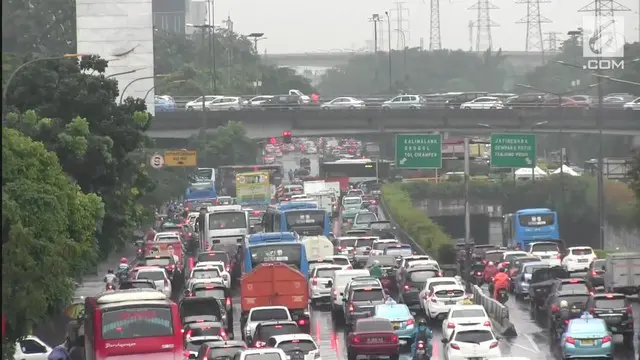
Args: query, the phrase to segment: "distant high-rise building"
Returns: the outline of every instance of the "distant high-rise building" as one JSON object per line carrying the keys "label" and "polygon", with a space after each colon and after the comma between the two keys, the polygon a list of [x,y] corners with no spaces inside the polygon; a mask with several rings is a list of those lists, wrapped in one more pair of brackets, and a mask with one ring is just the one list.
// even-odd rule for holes
{"label": "distant high-rise building", "polygon": [[[184,0],[153,0],[153,23],[155,29],[176,33],[185,33],[186,19],[186,4]],[[186,0],[189,2],[192,0]]]}

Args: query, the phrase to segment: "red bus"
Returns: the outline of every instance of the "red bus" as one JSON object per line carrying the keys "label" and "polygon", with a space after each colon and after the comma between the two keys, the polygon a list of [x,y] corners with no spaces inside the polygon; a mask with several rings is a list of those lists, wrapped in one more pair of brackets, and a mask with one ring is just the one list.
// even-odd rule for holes
{"label": "red bus", "polygon": [[150,289],[132,289],[103,293],[95,297],[87,297],[85,301],[84,335],[85,353],[85,360],[180,360],[184,359],[183,342],[179,312],[177,305],[160,292]]}

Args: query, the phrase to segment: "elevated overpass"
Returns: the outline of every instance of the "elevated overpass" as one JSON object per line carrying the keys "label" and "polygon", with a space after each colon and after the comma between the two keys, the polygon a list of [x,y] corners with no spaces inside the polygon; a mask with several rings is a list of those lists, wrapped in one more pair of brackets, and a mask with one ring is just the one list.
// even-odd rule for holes
{"label": "elevated overpass", "polygon": [[[397,110],[384,111],[379,109],[343,110],[328,111],[315,108],[307,109],[303,108],[298,110],[258,110],[200,112],[190,111],[168,112],[158,112],[154,118],[148,136],[158,139],[185,139],[197,134],[202,129],[212,132],[219,126],[225,125],[230,121],[243,122],[249,138],[258,139],[281,136],[283,131],[290,130],[294,136],[333,136],[361,134],[379,134],[441,132],[460,132],[470,134],[478,134],[496,132],[521,132],[554,133],[563,132],[571,134],[600,132],[593,110],[574,108],[539,108],[508,110],[453,110],[443,109]],[[603,109],[603,134],[635,136],[640,138],[640,123],[637,112],[612,109]]]}
{"label": "elevated overpass", "polygon": [[[368,54],[365,52],[336,51],[334,52],[316,52],[300,53],[270,54],[262,55],[262,59],[267,63],[283,66],[292,67],[324,67],[329,68],[346,64],[350,58],[356,55]],[[515,67],[534,67],[543,64],[543,57],[541,52],[537,51],[526,52],[524,51],[503,51],[502,53],[506,56],[506,60]],[[484,52],[473,52],[479,56],[483,56]],[[547,53],[545,58],[548,58],[553,54]]]}

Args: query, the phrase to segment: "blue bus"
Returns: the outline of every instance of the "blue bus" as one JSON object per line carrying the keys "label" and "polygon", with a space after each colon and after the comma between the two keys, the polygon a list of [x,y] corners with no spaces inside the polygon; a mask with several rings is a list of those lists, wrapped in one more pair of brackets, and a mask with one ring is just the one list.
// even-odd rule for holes
{"label": "blue bus", "polygon": [[215,200],[217,197],[214,181],[202,181],[200,182],[192,183],[185,191],[184,201],[187,202],[192,201]]}
{"label": "blue bus", "polygon": [[248,245],[256,245],[269,243],[280,242],[298,242],[298,238],[296,234],[291,232],[268,232],[266,233],[261,233],[253,234],[249,237],[248,241]]}
{"label": "blue bus", "polygon": [[522,209],[512,214],[507,214],[504,216],[503,229],[503,245],[512,248],[518,246],[524,250],[528,249],[528,245],[533,242],[542,241],[560,241],[560,237],[557,212],[546,208],[532,208],[528,209]]}
{"label": "blue bus", "polygon": [[317,203],[313,202],[290,202],[269,207],[265,213],[263,219],[263,227],[265,232],[295,232],[300,235],[307,236],[314,236],[323,235],[328,237],[332,231],[331,222],[327,213],[324,209],[319,209]]}
{"label": "blue bus", "polygon": [[243,266],[244,273],[250,273],[253,268],[266,263],[283,263],[294,268],[307,276],[309,271],[309,265],[304,245],[297,241],[271,241],[254,244],[250,244],[245,247]]}

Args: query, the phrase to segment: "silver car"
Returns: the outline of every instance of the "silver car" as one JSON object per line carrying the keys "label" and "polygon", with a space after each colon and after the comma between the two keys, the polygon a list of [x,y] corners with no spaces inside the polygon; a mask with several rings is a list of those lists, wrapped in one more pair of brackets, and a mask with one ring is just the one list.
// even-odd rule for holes
{"label": "silver car", "polygon": [[401,109],[418,109],[423,108],[425,103],[423,99],[420,95],[400,95],[386,101],[382,104],[382,110]]}
{"label": "silver car", "polygon": [[221,97],[210,102],[206,104],[208,111],[235,111],[243,109],[245,101],[240,97],[228,97],[224,96],[226,97]]}
{"label": "silver car", "polygon": [[326,103],[322,104],[321,108],[326,110],[335,109],[350,109],[354,110],[355,109],[364,108],[366,105],[364,101],[351,97],[338,97]]}

